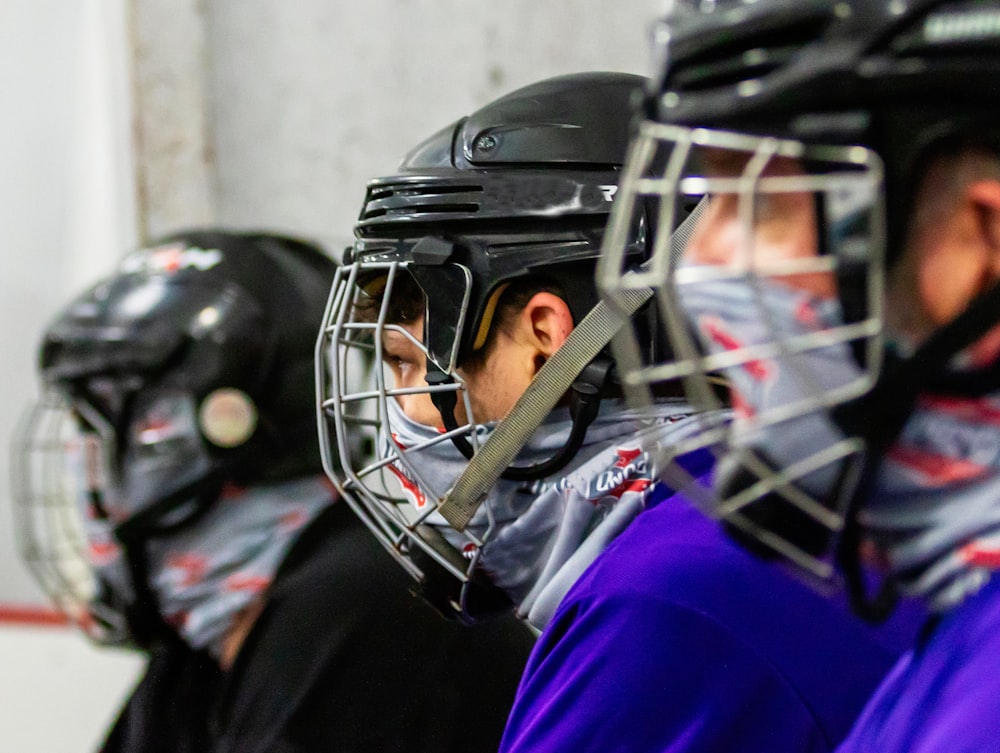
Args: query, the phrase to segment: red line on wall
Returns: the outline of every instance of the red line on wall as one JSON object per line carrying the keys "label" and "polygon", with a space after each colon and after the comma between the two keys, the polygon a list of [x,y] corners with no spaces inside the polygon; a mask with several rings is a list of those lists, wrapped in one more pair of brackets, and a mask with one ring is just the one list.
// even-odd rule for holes
{"label": "red line on wall", "polygon": [[64,626],[70,624],[65,615],[49,607],[34,605],[0,604],[0,624],[10,624],[40,626]]}

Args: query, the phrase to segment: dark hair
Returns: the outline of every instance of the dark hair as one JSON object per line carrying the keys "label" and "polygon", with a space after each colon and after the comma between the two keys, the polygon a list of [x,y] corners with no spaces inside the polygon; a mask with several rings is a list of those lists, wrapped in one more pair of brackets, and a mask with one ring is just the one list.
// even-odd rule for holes
{"label": "dark hair", "polygon": [[[423,291],[409,273],[403,271],[394,280],[389,312],[387,312],[386,322],[396,324],[408,324],[418,319],[423,313],[426,307],[426,300]],[[355,298],[353,315],[356,320],[374,323],[383,304],[386,275],[380,274],[357,281],[361,293]]]}

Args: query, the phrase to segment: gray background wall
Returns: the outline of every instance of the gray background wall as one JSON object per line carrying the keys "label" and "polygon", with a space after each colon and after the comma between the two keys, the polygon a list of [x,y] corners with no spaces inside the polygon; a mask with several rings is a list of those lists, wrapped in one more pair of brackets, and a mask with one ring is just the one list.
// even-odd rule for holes
{"label": "gray background wall", "polygon": [[[515,88],[552,75],[583,70],[647,71],[647,30],[662,0],[570,0],[558,3],[539,0],[367,0],[363,2],[248,0],[181,1],[203,17],[202,51],[192,50],[192,61],[203,62],[204,78],[188,77],[175,83],[184,108],[162,112],[166,98],[156,100],[156,124],[146,124],[178,135],[186,127],[206,130],[204,153],[210,169],[199,179],[210,185],[204,197],[191,191],[190,170],[175,175],[166,154],[146,153],[147,175],[169,175],[155,195],[148,196],[149,229],[154,232],[180,224],[197,211],[236,226],[267,225],[337,242],[348,239],[369,178],[391,172],[408,148],[458,117]],[[138,31],[145,43],[147,72],[139,97],[156,86],[148,60],[167,51],[177,62],[176,44],[168,51],[156,42],[177,14],[175,1],[164,18],[156,9],[159,3],[137,3]],[[200,93],[206,98],[202,114],[191,104]],[[187,207],[176,199],[190,191]]]}
{"label": "gray background wall", "polygon": [[3,0],[0,4],[0,202],[0,341],[3,345],[0,366],[0,492],[0,603],[41,600],[15,555],[12,522],[8,443],[18,419],[35,393],[33,368],[39,333],[58,306],[108,268],[136,237],[134,167],[130,122],[129,48],[124,0]]}
{"label": "gray background wall", "polygon": [[[102,0],[4,0],[0,14],[0,89],[9,92],[0,147],[0,223],[5,233],[3,296],[4,357],[0,370],[5,399],[0,405],[0,437],[9,438],[18,414],[34,393],[33,358],[40,330],[70,295],[109,270],[114,260],[138,240],[202,222],[281,230],[320,240],[336,251],[348,242],[367,179],[390,172],[405,152],[424,137],[505,92],[548,76],[590,69],[648,73],[648,30],[664,0],[502,0]],[[13,554],[6,452],[0,458],[0,602],[40,600]]]}

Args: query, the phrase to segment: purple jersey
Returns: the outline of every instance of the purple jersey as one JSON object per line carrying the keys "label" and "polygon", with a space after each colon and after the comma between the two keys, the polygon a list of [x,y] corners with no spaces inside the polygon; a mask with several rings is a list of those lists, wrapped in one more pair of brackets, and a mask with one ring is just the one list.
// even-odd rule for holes
{"label": "purple jersey", "polygon": [[832,750],[846,735],[862,707],[903,649],[890,644],[899,634],[872,631],[841,606],[741,550],[679,495],[646,511],[593,564],[567,594],[529,659],[502,742],[501,752],[562,753],[570,751],[650,753],[668,751],[758,751],[764,753]]}
{"label": "purple jersey", "polygon": [[1000,750],[1000,579],[994,578],[987,586],[941,618],[936,624],[932,623],[913,651],[902,657],[868,704],[851,734],[837,753],[856,753],[874,751],[881,753],[925,753],[943,751],[950,753],[984,753]]}

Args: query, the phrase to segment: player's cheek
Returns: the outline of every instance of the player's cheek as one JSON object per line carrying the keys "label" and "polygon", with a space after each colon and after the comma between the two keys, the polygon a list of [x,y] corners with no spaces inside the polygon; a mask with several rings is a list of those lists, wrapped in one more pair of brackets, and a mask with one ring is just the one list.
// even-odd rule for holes
{"label": "player's cheek", "polygon": [[684,252],[684,261],[689,264],[723,266],[731,266],[736,263],[739,250],[742,244],[743,231],[736,217],[731,197],[713,197],[707,209],[696,225],[689,242]]}

